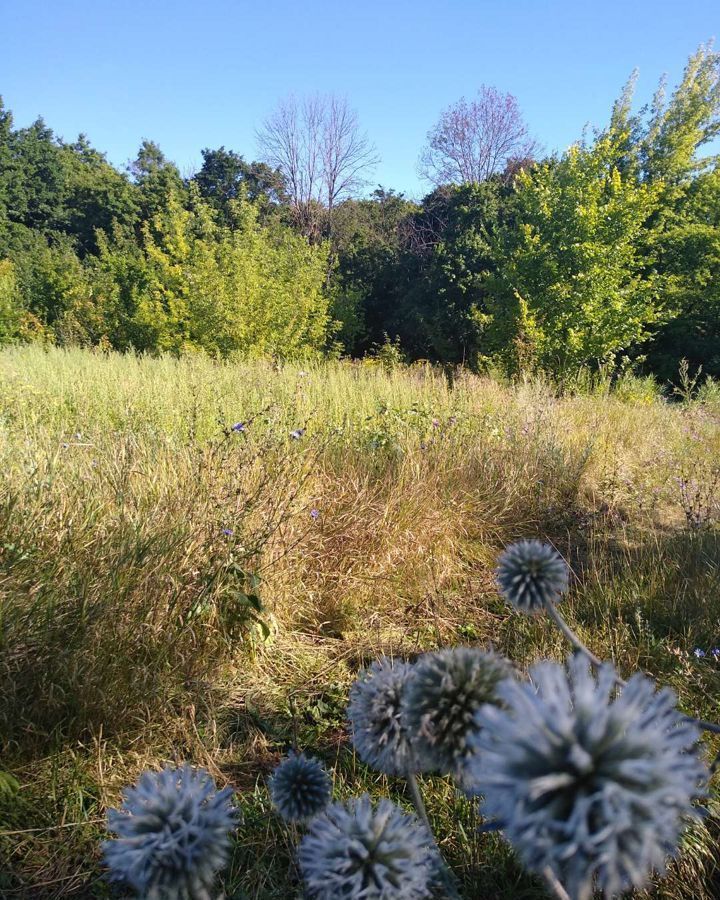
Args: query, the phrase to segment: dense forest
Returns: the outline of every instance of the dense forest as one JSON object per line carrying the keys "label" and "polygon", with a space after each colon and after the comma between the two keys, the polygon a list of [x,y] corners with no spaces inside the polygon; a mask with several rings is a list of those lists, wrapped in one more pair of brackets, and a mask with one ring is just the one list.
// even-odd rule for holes
{"label": "dense forest", "polygon": [[[251,161],[224,147],[203,150],[200,170],[185,177],[154,142],[145,140],[127,171],[119,171],[82,135],[71,144],[55,135],[42,119],[19,129],[0,99],[0,340],[93,346],[150,353],[203,351],[213,355],[296,357],[387,352],[405,358],[513,372],[532,368],[566,376],[586,366],[635,367],[665,380],[674,378],[682,360],[709,375],[720,376],[720,161],[709,153],[720,130],[720,54],[705,45],[689,61],[680,84],[667,95],[662,84],[648,108],[633,110],[633,77],[610,112],[607,127],[587,134],[565,152],[545,157],[527,137],[515,100],[490,88],[444,112],[422,156],[424,172],[434,188],[419,204],[386,187],[366,192],[376,153],[344,101],[320,97],[283,103],[259,133],[262,161]],[[504,142],[493,145],[487,122],[497,123],[501,111]]]}

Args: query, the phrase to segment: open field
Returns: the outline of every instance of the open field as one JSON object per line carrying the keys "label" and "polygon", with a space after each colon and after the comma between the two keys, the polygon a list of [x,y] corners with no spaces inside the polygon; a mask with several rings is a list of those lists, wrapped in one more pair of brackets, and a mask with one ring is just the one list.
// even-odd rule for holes
{"label": "open field", "polygon": [[[568,560],[576,577],[563,613],[596,655],[613,659],[624,675],[641,668],[677,690],[684,710],[718,721],[720,710],[720,586],[720,390],[711,384],[694,399],[667,403],[650,381],[588,382],[562,395],[540,380],[507,384],[462,373],[453,379],[423,366],[386,370],[377,364],[214,363],[203,357],[175,360],[27,348],[0,353],[0,770],[17,778],[17,792],[0,780],[0,897],[109,897],[98,857],[105,809],[117,803],[120,790],[148,766],[187,759],[206,766],[220,783],[236,787],[245,817],[225,887],[228,897],[280,899],[301,895],[289,832],[271,811],[264,782],[290,745],[310,750],[333,767],[338,798],[364,790],[408,803],[401,783],[373,774],[354,757],[343,720],[349,686],[359,668],[382,653],[397,656],[463,642],[492,645],[522,668],[543,655],[561,659],[568,649],[547,621],[523,619],[506,609],[493,584],[493,565],[504,543],[531,535],[551,540]],[[475,834],[473,809],[445,779],[423,780],[429,813],[468,899],[545,897],[542,885],[524,875],[496,834]],[[688,836],[685,855],[651,896],[673,898],[719,897],[718,819],[712,815]]]}

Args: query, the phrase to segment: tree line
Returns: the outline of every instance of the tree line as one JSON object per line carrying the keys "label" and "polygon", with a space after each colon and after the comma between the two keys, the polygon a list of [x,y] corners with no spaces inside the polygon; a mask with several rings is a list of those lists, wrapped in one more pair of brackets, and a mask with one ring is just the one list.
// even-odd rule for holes
{"label": "tree line", "polygon": [[720,55],[708,44],[691,56],[680,82],[669,95],[662,83],[648,107],[633,111],[634,75],[614,105],[606,127],[585,135],[565,152],[544,156],[530,136],[515,98],[488,86],[442,112],[420,155],[419,169],[433,188],[419,204],[386,187],[364,196],[378,154],[346,101],[333,96],[285,99],[258,130],[261,160],[249,162],[233,149],[203,149],[200,170],[185,178],[154,142],[145,141],[128,169],[119,172],[82,134],[73,144],[60,140],[42,120],[19,129],[0,99],[0,340],[90,345],[125,350],[299,357],[316,354],[364,355],[387,343],[407,358],[515,372],[534,368],[566,376],[585,366],[636,366],[669,380],[682,361],[720,377],[720,161],[708,151],[720,131]]}

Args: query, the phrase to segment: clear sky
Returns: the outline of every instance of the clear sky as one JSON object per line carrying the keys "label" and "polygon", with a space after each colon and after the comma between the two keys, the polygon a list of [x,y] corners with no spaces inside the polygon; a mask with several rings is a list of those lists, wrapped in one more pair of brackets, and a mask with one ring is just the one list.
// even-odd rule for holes
{"label": "clear sky", "polygon": [[185,174],[199,166],[201,148],[224,145],[252,160],[256,152],[255,130],[280,98],[290,93],[334,92],[348,97],[383,159],[372,181],[421,197],[424,189],[415,172],[419,151],[440,110],[463,95],[470,97],[483,82],[516,95],[534,136],[548,150],[563,149],[580,136],[584,125],[605,125],[614,98],[635,66],[640,67],[637,102],[649,100],[663,71],[674,84],[691,52],[720,31],[720,0],[606,0],[600,3],[565,0],[285,0],[0,0],[0,94],[23,126],[41,114],[54,131],[69,141],[82,132],[119,167],[134,157],[142,138],[155,139]]}

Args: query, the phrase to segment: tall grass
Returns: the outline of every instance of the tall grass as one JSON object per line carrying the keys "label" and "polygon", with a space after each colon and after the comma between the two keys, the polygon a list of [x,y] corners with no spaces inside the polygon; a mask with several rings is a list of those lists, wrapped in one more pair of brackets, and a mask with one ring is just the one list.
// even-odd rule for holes
{"label": "tall grass", "polygon": [[[719,718],[720,664],[709,651],[720,644],[720,509],[716,477],[720,447],[720,403],[712,384],[693,402],[668,404],[647,381],[589,381],[562,392],[538,379],[508,384],[463,373],[451,379],[428,367],[385,369],[381,365],[331,363],[300,366],[161,359],[27,348],[0,353],[0,770],[15,776],[20,789],[0,788],[0,895],[11,897],[105,897],[97,850],[104,811],[144,766],[190,758],[237,788],[246,816],[225,890],[231,897],[288,898],[299,890],[290,837],[270,811],[264,777],[291,744],[310,750],[335,766],[337,794],[356,793],[356,782],[405,802],[401,786],[364,770],[347,743],[344,716],[348,687],[359,667],[381,652],[397,655],[457,642],[492,643],[522,668],[543,654],[560,659],[566,651],[548,623],[513,616],[497,598],[491,571],[499,548],[519,535],[549,538],[571,562],[576,580],[564,613],[590,647],[628,673],[640,667],[675,687],[688,712]],[[544,889],[523,874],[498,837],[475,833],[473,808],[442,781],[429,791],[429,812],[469,897],[541,897]],[[710,818],[654,897],[711,897],[717,860],[715,820]]]}

